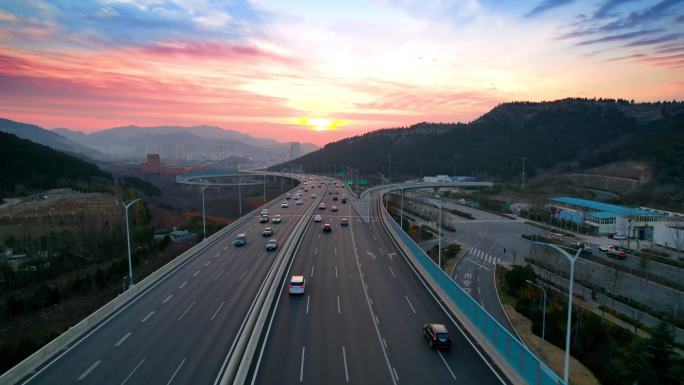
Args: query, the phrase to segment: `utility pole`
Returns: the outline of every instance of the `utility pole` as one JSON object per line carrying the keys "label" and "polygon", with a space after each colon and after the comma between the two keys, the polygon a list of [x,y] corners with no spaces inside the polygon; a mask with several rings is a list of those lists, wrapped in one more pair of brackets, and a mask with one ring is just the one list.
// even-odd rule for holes
{"label": "utility pole", "polygon": [[522,179],[521,190],[524,190],[525,186],[525,162],[526,158],[524,157],[522,157]]}

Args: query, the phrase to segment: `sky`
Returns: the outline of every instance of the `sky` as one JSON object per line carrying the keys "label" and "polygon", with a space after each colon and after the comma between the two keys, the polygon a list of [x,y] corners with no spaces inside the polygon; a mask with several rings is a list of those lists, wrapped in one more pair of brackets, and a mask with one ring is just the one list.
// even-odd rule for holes
{"label": "sky", "polygon": [[528,0],[400,0],[346,1],[254,0],[81,0],[30,1],[0,0],[0,116],[49,128],[63,127],[88,132],[124,125],[215,125],[260,137],[320,144],[382,128],[407,126],[419,122],[469,122],[502,102],[525,100],[539,101],[573,97],[606,97],[648,101],[684,99],[684,0]]}

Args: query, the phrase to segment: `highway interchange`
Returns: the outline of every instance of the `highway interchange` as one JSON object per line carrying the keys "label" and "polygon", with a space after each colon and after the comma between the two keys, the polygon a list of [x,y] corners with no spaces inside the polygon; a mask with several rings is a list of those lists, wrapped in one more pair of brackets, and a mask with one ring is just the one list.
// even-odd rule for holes
{"label": "highway interchange", "polygon": [[[324,200],[328,208],[315,212],[323,215],[323,222],[315,224],[309,216],[302,219],[310,222],[282,283],[282,288],[270,316],[270,321],[259,342],[258,359],[252,363],[249,381],[254,384],[293,383],[328,384],[365,383],[374,384],[423,383],[447,383],[486,384],[507,383],[436,299],[390,238],[379,218],[378,194],[371,195],[370,222],[363,221],[350,205],[332,200],[333,194],[326,194]],[[169,274],[21,381],[26,384],[82,383],[87,384],[217,384],[253,301],[273,263],[276,252],[266,252],[260,231],[266,226],[255,217],[192,258]],[[304,204],[280,208],[281,199],[269,203],[272,214],[282,214],[283,224],[274,225],[275,235],[281,245],[314,200],[309,194],[324,194],[325,186],[302,192]],[[452,350],[439,352],[429,348],[422,335],[422,326],[426,321],[447,324],[453,344]],[[293,274],[303,274],[307,280],[306,293],[300,297],[287,294],[287,280]],[[231,243],[237,233],[248,233],[248,246],[237,248]],[[332,233],[322,233],[322,223],[331,223]],[[348,228],[339,225],[342,216],[351,219]],[[335,204],[341,209],[337,212],[329,210]],[[292,191],[307,188],[302,185]]]}

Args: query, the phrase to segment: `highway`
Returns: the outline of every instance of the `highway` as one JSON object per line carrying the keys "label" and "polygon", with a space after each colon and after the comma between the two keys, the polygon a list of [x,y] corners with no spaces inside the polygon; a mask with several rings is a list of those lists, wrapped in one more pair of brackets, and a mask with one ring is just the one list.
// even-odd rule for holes
{"label": "highway", "polygon": [[[187,262],[132,300],[124,307],[21,382],[25,384],[164,384],[212,384],[218,375],[258,290],[275,258],[277,251],[268,252],[264,249],[267,238],[262,238],[261,231],[265,226],[255,217]],[[275,229],[275,236],[281,246],[313,200],[303,192],[303,205],[295,205],[292,199],[288,208],[280,208],[281,200],[275,200],[269,203],[271,214],[282,214],[282,224],[267,224]],[[232,242],[237,233],[248,233],[248,244],[243,247],[233,247]]]}
{"label": "highway", "polygon": [[[318,211],[324,218],[323,223],[333,224],[333,233],[323,233],[319,223],[311,223],[307,229],[284,282],[265,334],[262,338],[259,358],[252,368],[252,384],[332,384],[365,383],[371,384],[426,383],[496,384],[506,382],[485,362],[419,278],[393,243],[379,219],[378,193],[371,195],[371,222],[361,221],[349,204],[333,202],[330,195],[325,199],[328,209]],[[422,335],[422,327],[425,322],[438,322],[447,325],[454,345],[450,351],[438,352],[429,348]],[[288,295],[287,280],[294,274],[305,275],[307,282],[306,294],[300,296]],[[352,219],[349,227],[338,226],[342,216]],[[342,209],[336,214],[328,210],[335,203]]]}

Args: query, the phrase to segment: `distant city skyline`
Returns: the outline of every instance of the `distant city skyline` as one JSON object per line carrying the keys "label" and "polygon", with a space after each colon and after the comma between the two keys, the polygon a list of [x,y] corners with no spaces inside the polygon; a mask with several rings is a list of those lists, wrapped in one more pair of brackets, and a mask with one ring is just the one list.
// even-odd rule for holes
{"label": "distant city skyline", "polygon": [[49,128],[63,127],[89,132],[118,126],[193,125],[209,124],[283,142],[312,142],[320,145],[371,130],[408,125],[424,121],[441,122],[471,121],[500,103],[521,100],[541,101],[572,97],[624,98],[645,101],[684,99],[684,0],[632,1],[539,0],[514,2],[487,0],[393,0],[329,2],[274,0],[237,1],[169,0],[35,1],[0,2],[0,116]]}

